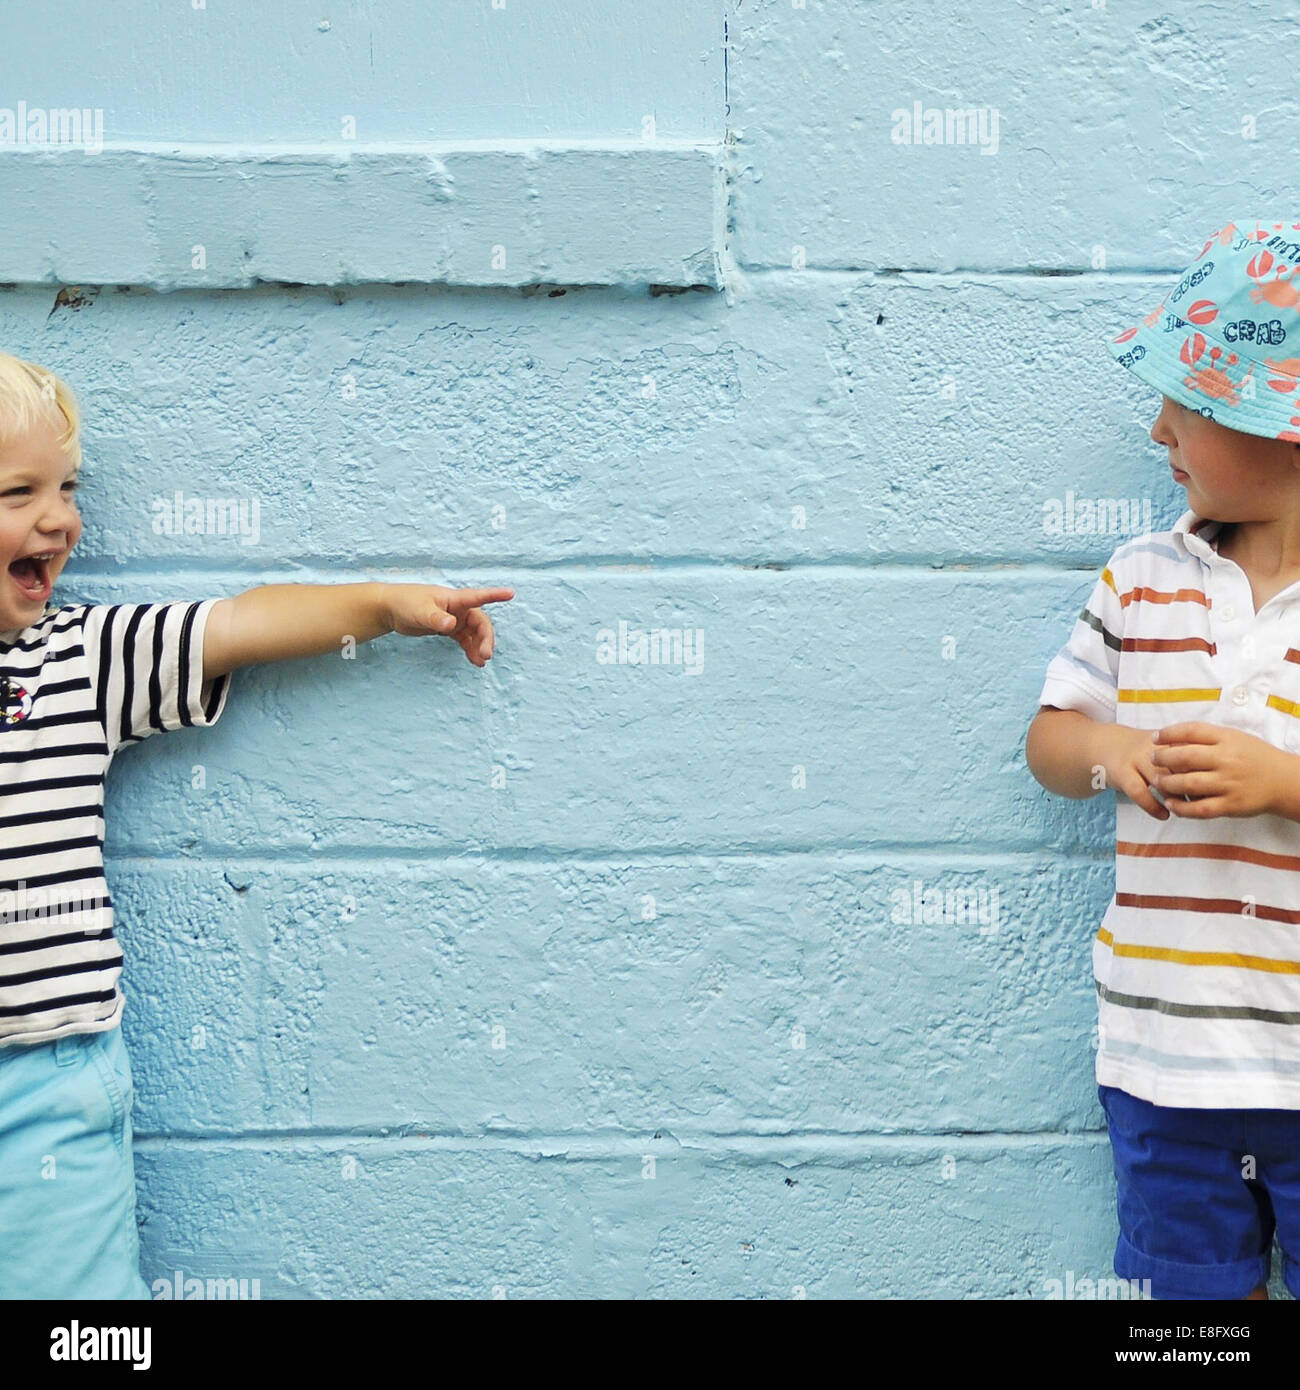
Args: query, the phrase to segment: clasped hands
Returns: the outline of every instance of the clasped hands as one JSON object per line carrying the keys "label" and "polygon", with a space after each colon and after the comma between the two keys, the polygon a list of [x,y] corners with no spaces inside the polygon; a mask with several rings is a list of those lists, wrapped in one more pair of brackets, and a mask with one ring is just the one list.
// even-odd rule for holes
{"label": "clasped hands", "polygon": [[[1169,725],[1154,732],[1114,725],[1116,743],[1102,761],[1110,785],[1122,790],[1154,817],[1167,820],[1169,813],[1181,818],[1241,817],[1272,813],[1300,820],[1300,758],[1244,731],[1200,720]],[[1164,800],[1163,806],[1151,793],[1154,789]]]}

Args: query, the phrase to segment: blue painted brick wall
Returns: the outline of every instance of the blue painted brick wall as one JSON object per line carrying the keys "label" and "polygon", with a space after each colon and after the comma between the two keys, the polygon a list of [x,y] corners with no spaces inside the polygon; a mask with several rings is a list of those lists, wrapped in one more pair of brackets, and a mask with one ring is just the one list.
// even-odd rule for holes
{"label": "blue painted brick wall", "polygon": [[[581,282],[557,287],[549,230],[528,252],[512,289],[458,242],[456,274],[322,273],[314,285],[268,285],[279,254],[220,199],[230,254],[200,283],[156,223],[107,178],[99,264],[124,266],[54,309],[54,289],[92,263],[86,245],[42,241],[0,295],[0,345],[64,372],[85,403],[86,534],[63,585],[67,601],[223,596],[261,582],[367,579],[513,584],[492,663],[479,673],[446,643],[386,638],[355,653],[239,671],[219,727],[159,737],[124,756],[110,779],[108,865],[127,957],[125,1033],[134,1059],[144,1274],[256,1277],[263,1296],[1044,1296],[1049,1279],[1108,1278],[1115,1233],[1110,1156],[1092,1077],[1091,939],[1111,890],[1111,804],[1050,799],[1025,770],[1022,743],[1046,666],[1118,536],[1044,534],[1043,503],[1067,494],[1147,499],[1164,527],[1181,509],[1147,434],[1156,402],[1113,364],[1103,346],[1229,216],[1287,207],[1294,68],[1282,43],[1261,44],[1268,6],[994,7],[662,1],[650,25],[574,0],[565,23],[513,20],[572,65],[509,86],[513,49],[476,48],[467,30],[450,79],[494,92],[480,113],[434,82],[435,127],[513,158],[515,138],[594,140],[604,164],[553,202]],[[283,6],[282,33],[207,34],[235,80],[275,95],[262,128],[239,102],[188,105],[167,83],[198,60],[174,14],[113,21],[123,59],[102,91],[143,168],[149,141],[321,141],[360,91],[378,144],[423,138],[419,65],[373,80],[358,13]],[[606,230],[582,243],[575,208],[654,169],[688,206],[612,255]],[[151,506],[183,495],[258,501],[260,537],[155,535]],[[896,143],[890,132],[914,102],[997,111],[998,148]],[[620,626],[700,631],[700,669],[601,661],[601,632]],[[717,186],[637,145],[642,111],[662,112],[662,138],[716,160]],[[917,889],[977,889],[986,916],[943,923],[914,912]],[[311,238],[317,172],[276,186],[280,228]],[[384,53],[411,50],[420,11],[403,4],[372,30]],[[517,214],[515,188],[470,176],[474,215]],[[31,99],[95,105],[49,67],[28,78]],[[0,158],[0,193],[44,176]],[[593,78],[591,102],[573,99],[573,65]],[[562,180],[582,159],[562,147],[549,156]],[[149,54],[173,53],[151,95]]]}

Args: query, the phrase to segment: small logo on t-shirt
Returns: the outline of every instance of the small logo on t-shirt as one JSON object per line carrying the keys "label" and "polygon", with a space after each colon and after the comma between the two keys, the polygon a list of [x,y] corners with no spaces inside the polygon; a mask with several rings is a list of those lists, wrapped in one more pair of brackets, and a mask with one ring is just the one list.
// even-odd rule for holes
{"label": "small logo on t-shirt", "polygon": [[26,690],[7,676],[0,676],[0,729],[10,727],[27,718],[31,711],[32,699]]}

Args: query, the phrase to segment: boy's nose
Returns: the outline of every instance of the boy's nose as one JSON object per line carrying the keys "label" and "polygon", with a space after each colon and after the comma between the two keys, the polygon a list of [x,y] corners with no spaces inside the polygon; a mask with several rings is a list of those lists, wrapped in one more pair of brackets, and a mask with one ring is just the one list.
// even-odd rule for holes
{"label": "boy's nose", "polygon": [[79,514],[74,504],[66,499],[60,498],[56,503],[52,504],[41,519],[38,528],[43,534],[71,533],[75,528],[79,520]]}
{"label": "boy's nose", "polygon": [[51,549],[66,549],[73,543],[76,533],[75,525],[64,521],[56,522],[52,520],[47,522],[43,522],[36,528],[43,544],[47,545]]}
{"label": "boy's nose", "polygon": [[1168,417],[1168,406],[1163,406],[1150,430],[1150,436],[1154,443],[1168,445],[1174,444],[1174,436],[1169,426]]}

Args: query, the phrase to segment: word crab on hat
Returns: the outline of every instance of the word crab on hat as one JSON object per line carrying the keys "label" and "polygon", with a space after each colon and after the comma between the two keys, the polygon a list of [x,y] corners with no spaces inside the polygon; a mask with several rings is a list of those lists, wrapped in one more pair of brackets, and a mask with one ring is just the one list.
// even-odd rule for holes
{"label": "word crab on hat", "polygon": [[1246,433],[1300,443],[1300,221],[1241,221],[1228,223],[1208,241],[1155,310],[1114,338],[1109,349],[1120,363],[1158,391],[1226,427]]}

